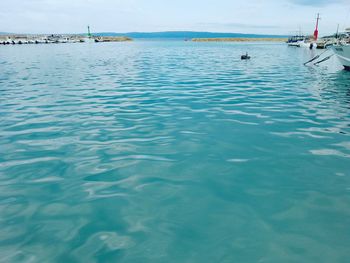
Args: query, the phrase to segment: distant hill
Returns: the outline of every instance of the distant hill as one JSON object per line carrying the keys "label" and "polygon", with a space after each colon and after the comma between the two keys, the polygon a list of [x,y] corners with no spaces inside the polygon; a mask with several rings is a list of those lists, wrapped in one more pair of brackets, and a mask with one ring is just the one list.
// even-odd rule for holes
{"label": "distant hill", "polygon": [[276,35],[267,35],[253,34],[231,33],[221,33],[205,32],[183,31],[168,31],[166,32],[133,32],[125,33],[105,32],[95,33],[92,35],[99,36],[126,36],[135,39],[141,38],[148,39],[161,39],[165,38],[172,39],[182,39],[205,38],[282,38],[288,36]]}
{"label": "distant hill", "polygon": [[[272,35],[254,34],[232,33],[221,33],[207,32],[185,31],[167,31],[165,32],[131,32],[127,33],[105,32],[101,32],[93,33],[94,36],[106,36],[115,37],[124,36],[129,37],[135,39],[183,39],[206,38],[284,38],[288,36],[280,35]],[[12,33],[4,32],[0,32],[0,35],[12,35]],[[82,33],[78,35],[86,35],[86,33]],[[69,35],[75,35],[74,33]]]}

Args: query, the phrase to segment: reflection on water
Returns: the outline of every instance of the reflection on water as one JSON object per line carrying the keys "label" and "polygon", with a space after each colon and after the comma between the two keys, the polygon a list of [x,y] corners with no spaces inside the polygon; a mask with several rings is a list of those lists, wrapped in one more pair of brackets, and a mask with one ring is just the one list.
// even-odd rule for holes
{"label": "reflection on water", "polygon": [[[144,41],[146,42],[61,45],[5,46],[0,49],[0,258],[6,262],[293,262],[348,262],[350,235],[348,224],[350,195],[350,111],[349,104],[350,76],[334,58],[318,66],[301,66],[319,51],[289,48],[283,44],[265,43],[205,43]],[[240,61],[240,55],[247,52],[253,57],[250,61]]]}

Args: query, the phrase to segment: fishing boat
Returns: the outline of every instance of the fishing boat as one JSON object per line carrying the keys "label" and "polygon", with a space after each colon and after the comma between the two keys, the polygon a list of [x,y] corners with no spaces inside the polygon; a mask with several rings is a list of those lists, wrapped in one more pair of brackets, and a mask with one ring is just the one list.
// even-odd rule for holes
{"label": "fishing boat", "polygon": [[342,64],[346,70],[350,70],[350,28],[349,28],[347,29],[346,30],[346,36],[339,40],[337,44],[334,44],[331,48]]}

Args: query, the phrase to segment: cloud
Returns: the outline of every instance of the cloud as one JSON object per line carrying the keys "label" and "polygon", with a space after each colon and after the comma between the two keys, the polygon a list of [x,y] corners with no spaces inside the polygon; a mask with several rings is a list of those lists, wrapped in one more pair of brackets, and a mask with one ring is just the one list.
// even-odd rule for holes
{"label": "cloud", "polygon": [[265,25],[253,24],[237,23],[231,22],[233,23],[200,23],[197,25],[202,26],[211,26],[223,28],[235,28],[252,29],[273,29],[280,28],[280,26],[276,25]]}
{"label": "cloud", "polygon": [[153,0],[0,0],[0,31],[35,33],[72,33],[86,31],[86,25],[90,24],[93,31],[115,31],[119,32],[140,31],[192,30],[197,31],[258,33],[271,34],[285,34],[300,26],[306,31],[313,31],[316,12],[320,13],[322,18],[320,30],[325,34],[333,32],[338,23],[349,24],[341,21],[349,17],[349,0],[250,0],[246,1],[234,0],[179,0],[175,1]]}
{"label": "cloud", "polygon": [[309,6],[323,6],[335,4],[344,3],[346,2],[343,0],[309,0],[290,0],[290,2],[291,2],[298,5]]}

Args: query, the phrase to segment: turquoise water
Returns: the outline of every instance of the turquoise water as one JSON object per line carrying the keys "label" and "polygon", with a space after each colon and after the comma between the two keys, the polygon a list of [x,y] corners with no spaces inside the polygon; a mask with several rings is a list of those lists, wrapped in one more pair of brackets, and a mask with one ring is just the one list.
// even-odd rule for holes
{"label": "turquoise water", "polygon": [[[319,67],[300,66],[317,51],[289,48],[282,44],[193,43],[187,42],[138,41],[130,43],[3,46],[0,50],[0,262],[284,262],[350,262],[350,73],[342,70],[335,58]],[[240,55],[247,50],[251,53],[252,61],[240,61]]]}

